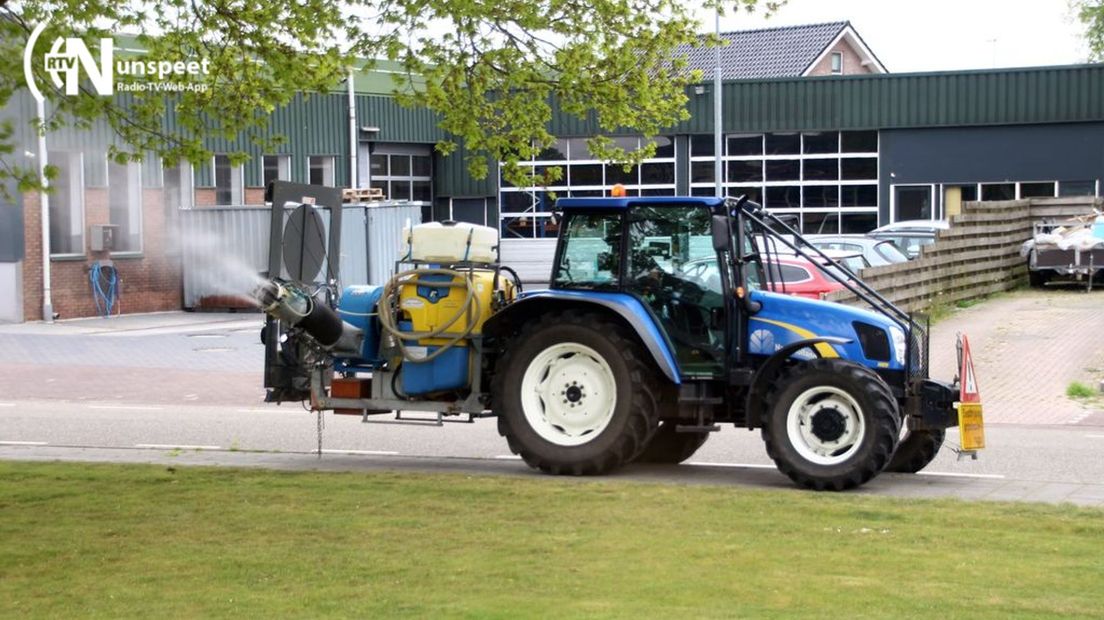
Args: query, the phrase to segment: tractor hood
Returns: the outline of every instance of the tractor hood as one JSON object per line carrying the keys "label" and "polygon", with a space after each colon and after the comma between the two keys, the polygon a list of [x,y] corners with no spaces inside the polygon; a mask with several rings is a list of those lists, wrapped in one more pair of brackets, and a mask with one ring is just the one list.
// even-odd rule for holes
{"label": "tractor hood", "polygon": [[[761,304],[761,309],[749,318],[749,353],[759,355],[768,355],[788,344],[803,339],[819,337],[836,337],[851,340],[846,344],[817,344],[817,353],[822,357],[839,357],[856,362],[877,370],[904,370],[906,334],[898,324],[886,317],[877,313],[836,303],[808,299],[763,291],[752,291],[751,298]],[[796,357],[813,356],[812,352],[807,349],[797,352]]]}

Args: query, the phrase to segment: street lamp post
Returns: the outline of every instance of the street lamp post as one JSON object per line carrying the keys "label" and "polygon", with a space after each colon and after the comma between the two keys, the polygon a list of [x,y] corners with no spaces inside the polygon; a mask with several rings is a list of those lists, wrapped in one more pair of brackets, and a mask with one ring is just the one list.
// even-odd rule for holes
{"label": "street lamp post", "polygon": [[723,137],[722,119],[721,64],[720,35],[720,8],[718,7],[715,13],[715,31],[718,39],[715,49],[714,92],[714,134],[715,170],[715,189],[718,197],[724,197],[722,159]]}

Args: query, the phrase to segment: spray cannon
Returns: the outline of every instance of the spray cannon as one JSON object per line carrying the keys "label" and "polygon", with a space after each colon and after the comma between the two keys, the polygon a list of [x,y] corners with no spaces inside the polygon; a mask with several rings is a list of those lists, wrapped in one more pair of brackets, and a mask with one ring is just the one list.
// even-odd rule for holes
{"label": "spray cannon", "polygon": [[325,303],[310,295],[295,284],[274,279],[259,285],[252,294],[264,312],[289,327],[296,327],[312,337],[323,348],[336,354],[356,354],[361,350],[364,334],[362,330],[344,321]]}

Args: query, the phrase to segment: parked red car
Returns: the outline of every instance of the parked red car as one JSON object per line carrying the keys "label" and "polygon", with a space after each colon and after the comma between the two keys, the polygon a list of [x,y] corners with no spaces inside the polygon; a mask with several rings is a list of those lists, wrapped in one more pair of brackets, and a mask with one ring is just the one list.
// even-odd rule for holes
{"label": "parked red car", "polygon": [[820,299],[829,293],[843,289],[843,285],[831,278],[821,269],[803,258],[792,256],[771,257],[770,270],[770,291],[789,294],[814,299]]}

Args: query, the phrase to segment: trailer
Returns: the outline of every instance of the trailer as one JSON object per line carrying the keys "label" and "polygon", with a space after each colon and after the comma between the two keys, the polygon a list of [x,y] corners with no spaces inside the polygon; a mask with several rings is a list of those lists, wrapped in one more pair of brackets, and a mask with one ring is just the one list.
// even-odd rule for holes
{"label": "trailer", "polygon": [[1063,281],[1083,283],[1090,292],[1094,284],[1104,283],[1104,215],[1094,214],[1062,221],[1037,222],[1033,226],[1033,237],[1022,246],[1021,254],[1027,261],[1030,286],[1042,288],[1051,282]]}

